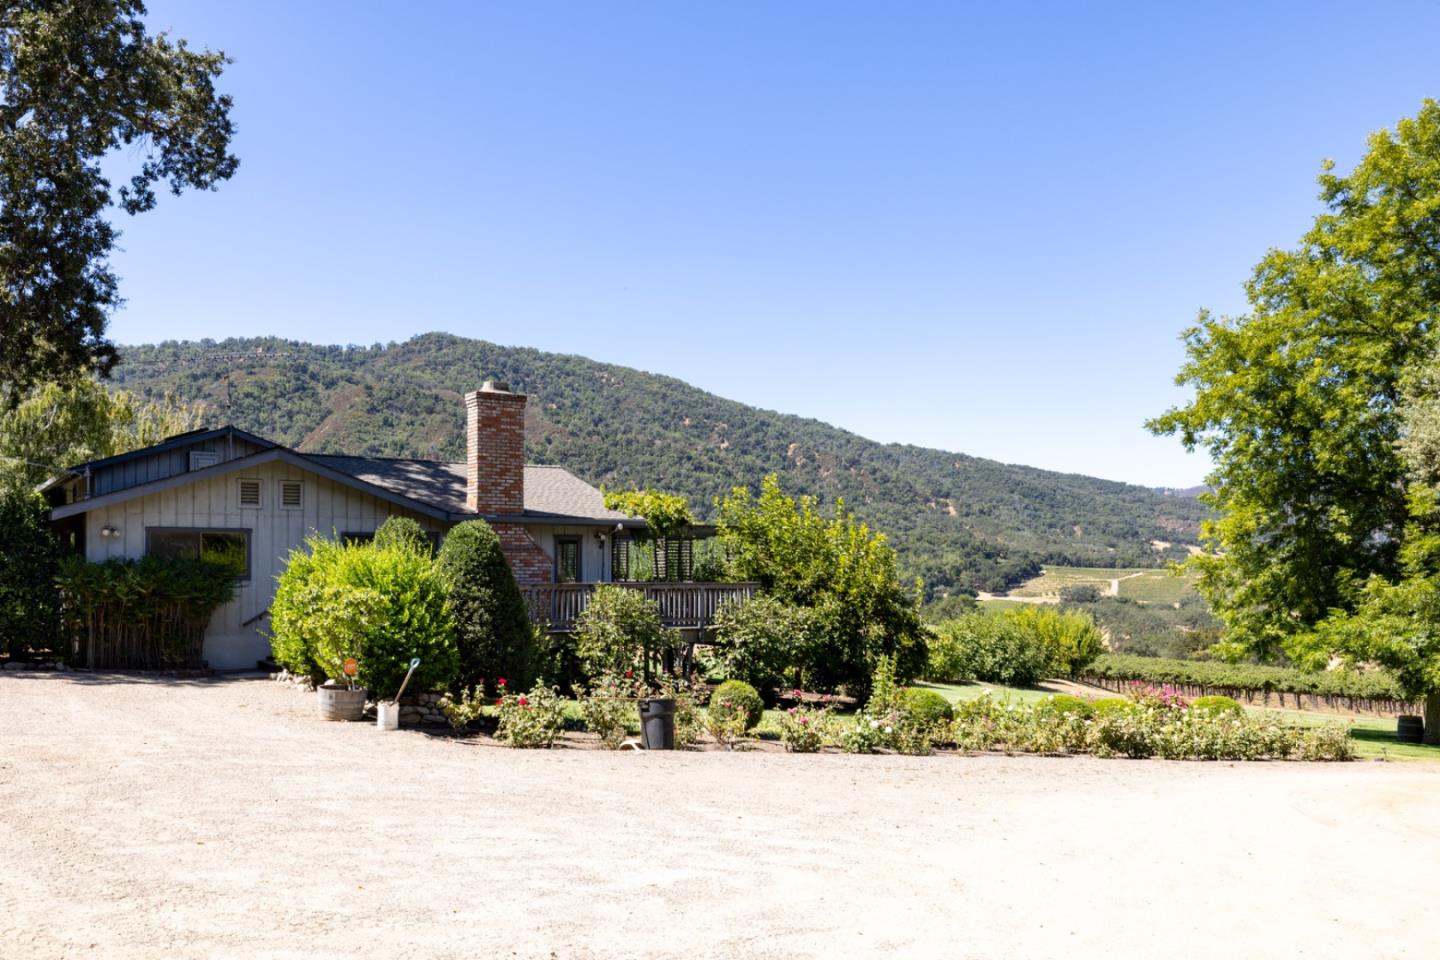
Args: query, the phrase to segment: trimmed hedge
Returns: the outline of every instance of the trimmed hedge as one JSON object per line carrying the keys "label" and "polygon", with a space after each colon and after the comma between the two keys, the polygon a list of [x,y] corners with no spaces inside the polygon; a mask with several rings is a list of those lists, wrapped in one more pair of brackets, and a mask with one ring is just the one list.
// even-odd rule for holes
{"label": "trimmed hedge", "polygon": [[715,688],[709,702],[712,707],[727,701],[746,714],[746,730],[753,729],[759,722],[762,716],[764,707],[760,696],[753,686],[740,680],[727,680]]}
{"label": "trimmed hedge", "polygon": [[1362,672],[1344,670],[1317,672],[1308,672],[1282,667],[1118,655],[1101,655],[1081,673],[1085,679],[1131,680],[1160,685],[1167,684],[1246,692],[1277,692],[1360,699],[1407,700],[1392,675],[1379,670]]}
{"label": "trimmed hedge", "polygon": [[953,709],[947,699],[936,691],[922,688],[908,687],[900,691],[900,701],[902,709],[911,719],[925,726],[930,726],[951,720],[953,716]]}
{"label": "trimmed hedge", "polygon": [[1190,703],[1191,709],[1209,713],[1227,713],[1239,715],[1244,713],[1244,708],[1239,702],[1227,696],[1219,695],[1208,695],[1197,698]]}

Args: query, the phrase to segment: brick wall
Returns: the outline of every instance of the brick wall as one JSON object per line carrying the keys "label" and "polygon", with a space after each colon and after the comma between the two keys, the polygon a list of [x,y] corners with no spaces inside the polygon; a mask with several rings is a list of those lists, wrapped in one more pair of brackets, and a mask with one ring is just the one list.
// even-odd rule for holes
{"label": "brick wall", "polygon": [[493,525],[516,580],[521,584],[551,583],[553,579],[553,561],[536,542],[525,528],[517,524],[497,523]]}
{"label": "brick wall", "polygon": [[482,389],[466,394],[467,506],[470,510],[485,514],[519,514],[524,509],[524,418],[526,397],[488,383]]}

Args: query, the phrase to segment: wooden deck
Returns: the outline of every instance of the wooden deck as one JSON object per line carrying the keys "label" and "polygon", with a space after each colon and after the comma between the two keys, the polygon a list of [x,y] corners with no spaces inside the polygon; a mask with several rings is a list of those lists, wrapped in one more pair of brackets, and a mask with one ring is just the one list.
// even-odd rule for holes
{"label": "wooden deck", "polygon": [[[725,603],[747,600],[759,587],[759,583],[671,582],[635,582],[625,581],[613,585],[639,591],[658,605],[664,625],[671,628],[703,628],[713,624],[716,614]],[[567,632],[573,629],[575,620],[584,609],[599,583],[565,583],[559,584],[521,585],[533,620],[547,623],[551,632]]]}

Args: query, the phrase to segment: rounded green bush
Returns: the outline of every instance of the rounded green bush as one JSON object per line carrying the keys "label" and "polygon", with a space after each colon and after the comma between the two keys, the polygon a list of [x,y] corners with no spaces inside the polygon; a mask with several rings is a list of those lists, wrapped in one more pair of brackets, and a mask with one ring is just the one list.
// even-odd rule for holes
{"label": "rounded green bush", "polygon": [[1190,703],[1191,709],[1212,714],[1226,714],[1243,715],[1244,709],[1240,703],[1231,697],[1220,695],[1212,695],[1199,697]]}
{"label": "rounded green bush", "polygon": [[911,719],[925,726],[932,726],[938,723],[951,720],[953,716],[953,709],[947,699],[936,691],[922,688],[908,687],[901,691],[901,706]]}
{"label": "rounded green bush", "polygon": [[1089,705],[1094,716],[1101,717],[1114,713],[1127,711],[1134,705],[1130,700],[1118,697],[1109,697],[1091,701]]}
{"label": "rounded green bush", "polygon": [[528,690],[535,678],[538,652],[526,602],[506,560],[497,533],[481,519],[460,523],[448,533],[434,564],[444,582],[454,621],[460,668],[459,687],[488,683],[493,691],[495,679],[506,677],[511,689]]}
{"label": "rounded green bush", "polygon": [[1077,696],[1066,694],[1057,694],[1041,702],[1038,709],[1044,712],[1057,716],[1070,714],[1084,718],[1091,718],[1095,712],[1092,702]]}
{"label": "rounded green bush", "polygon": [[432,546],[424,530],[418,522],[410,518],[401,516],[391,516],[384,521],[375,532],[372,543],[375,547],[382,550],[403,549],[418,553],[428,558],[432,555]]}
{"label": "rounded green bush", "polygon": [[753,729],[759,722],[763,713],[763,701],[754,687],[747,683],[737,680],[727,680],[716,687],[711,696],[709,703],[712,708],[727,701],[746,714],[746,730]]}

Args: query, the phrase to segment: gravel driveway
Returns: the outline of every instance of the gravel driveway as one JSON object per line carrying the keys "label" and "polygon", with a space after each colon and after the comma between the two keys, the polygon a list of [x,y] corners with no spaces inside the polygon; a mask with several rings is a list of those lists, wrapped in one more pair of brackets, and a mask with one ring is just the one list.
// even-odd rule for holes
{"label": "gravel driveway", "polygon": [[1433,957],[1440,953],[1440,919],[1426,875],[1440,856],[1440,768],[1415,764],[1215,764],[988,757],[938,758],[514,751],[312,719],[309,694],[261,679],[162,681],[7,672],[0,681],[0,958],[397,958],[1016,957]]}

